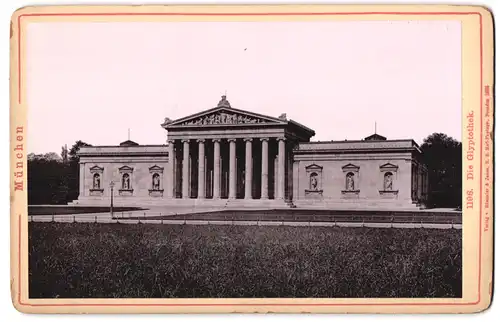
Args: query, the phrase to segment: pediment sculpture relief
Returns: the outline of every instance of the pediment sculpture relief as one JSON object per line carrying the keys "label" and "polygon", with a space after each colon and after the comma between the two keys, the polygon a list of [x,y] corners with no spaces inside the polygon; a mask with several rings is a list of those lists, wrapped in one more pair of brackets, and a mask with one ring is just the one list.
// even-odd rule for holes
{"label": "pediment sculpture relief", "polygon": [[180,125],[213,125],[222,124],[220,125],[229,124],[251,124],[266,123],[266,121],[261,119],[245,115],[234,113],[222,112],[207,115],[181,123]]}

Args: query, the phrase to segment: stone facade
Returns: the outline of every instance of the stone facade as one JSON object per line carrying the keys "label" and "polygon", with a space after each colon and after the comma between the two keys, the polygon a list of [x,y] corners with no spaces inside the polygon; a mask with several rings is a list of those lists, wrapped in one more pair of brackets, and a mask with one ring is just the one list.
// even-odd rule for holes
{"label": "stone facade", "polygon": [[111,191],[110,183],[114,181],[114,198],[117,204],[132,204],[158,201],[164,197],[165,184],[166,180],[164,170],[168,164],[168,154],[165,146],[147,146],[134,145],[130,146],[114,146],[84,147],[79,151],[80,159],[80,194],[76,203],[83,204],[109,204]]}
{"label": "stone facade", "polygon": [[[424,205],[427,199],[427,190],[426,185],[427,175],[426,168],[420,161],[420,151],[416,143],[411,140],[400,141],[352,141],[301,143],[294,152],[294,204],[299,205],[316,205],[341,206],[347,204],[365,206],[382,206],[412,207],[412,205]],[[415,180],[415,175],[420,175],[420,181]]]}
{"label": "stone facade", "polygon": [[73,203],[84,204],[109,204],[111,191],[110,183],[114,182],[113,193],[115,205],[133,205],[204,204],[226,206],[288,207],[292,205],[310,207],[361,208],[365,207],[410,208],[424,204],[427,199],[427,171],[421,160],[421,152],[414,140],[388,140],[377,133],[360,141],[309,142],[315,132],[302,124],[287,119],[285,113],[276,118],[232,108],[224,95],[217,107],[200,113],[173,121],[167,118],[162,125],[168,132],[168,145],[140,145],[129,140],[117,146],[82,147],[80,151],[80,197]]}

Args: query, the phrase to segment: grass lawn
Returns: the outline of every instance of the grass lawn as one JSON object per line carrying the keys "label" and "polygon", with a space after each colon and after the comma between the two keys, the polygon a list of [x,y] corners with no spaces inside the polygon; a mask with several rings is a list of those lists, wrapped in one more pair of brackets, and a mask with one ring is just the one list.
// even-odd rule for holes
{"label": "grass lawn", "polygon": [[[105,213],[110,212],[110,207],[96,206],[57,206],[30,205],[28,208],[28,215],[53,215],[72,214],[95,213]],[[143,210],[145,208],[133,207],[114,207],[114,211],[120,212],[129,211],[139,210]]]}
{"label": "grass lawn", "polygon": [[31,298],[120,298],[273,297],[462,297],[461,230],[354,228],[239,226],[206,226],[186,225],[29,223],[29,293]]}

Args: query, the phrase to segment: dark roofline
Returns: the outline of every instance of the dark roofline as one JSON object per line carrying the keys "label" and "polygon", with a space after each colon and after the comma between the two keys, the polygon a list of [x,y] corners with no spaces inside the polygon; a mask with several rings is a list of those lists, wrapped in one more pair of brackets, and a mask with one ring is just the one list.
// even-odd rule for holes
{"label": "dark roofline", "polygon": [[394,139],[390,140],[379,140],[381,141],[373,140],[374,141],[366,140],[341,140],[323,141],[319,141],[301,142],[301,144],[320,143],[318,144],[337,143],[360,143],[367,142],[372,144],[378,142],[382,143],[393,142],[409,142],[411,141],[415,146],[420,148],[420,146],[412,139]]}
{"label": "dark roofline", "polygon": [[300,123],[290,119],[288,122],[301,128],[302,128],[311,134],[311,136],[314,136],[316,134],[314,130]]}
{"label": "dark roofline", "polygon": [[[412,147],[391,148],[387,148],[388,151],[396,149],[397,150],[405,149],[407,150],[416,149],[419,153],[423,153],[420,147],[413,139],[396,139],[394,140],[373,141],[367,140],[355,140],[333,141],[318,141],[300,142],[301,145],[310,144],[329,144],[334,143],[338,144],[347,143],[364,143],[375,144],[379,143],[383,145],[384,143],[397,142],[410,142]],[[349,151],[356,151],[356,150],[361,152],[376,149],[378,148],[365,148],[361,147],[358,149],[353,149]]]}
{"label": "dark roofline", "polygon": [[95,145],[82,147],[79,149],[84,148],[114,148],[112,147],[121,148],[130,148],[149,147],[166,147],[167,145],[165,144],[163,145],[134,145],[130,146],[112,145]]}
{"label": "dark roofline", "polygon": [[315,155],[361,155],[380,154],[403,153],[412,153],[422,154],[415,148],[411,148],[391,148],[383,149],[371,148],[347,149],[338,148],[336,149],[324,149],[298,150],[294,150],[293,154],[298,156]]}

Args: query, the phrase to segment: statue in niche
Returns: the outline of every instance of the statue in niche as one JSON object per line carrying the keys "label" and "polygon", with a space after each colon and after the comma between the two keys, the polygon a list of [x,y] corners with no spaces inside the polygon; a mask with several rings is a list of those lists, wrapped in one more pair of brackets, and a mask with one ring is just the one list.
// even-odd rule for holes
{"label": "statue in niche", "polygon": [[160,179],[158,174],[154,174],[153,177],[153,190],[160,190]]}
{"label": "statue in niche", "polygon": [[316,173],[312,173],[310,177],[310,190],[318,191],[318,187],[317,174]]}
{"label": "statue in niche", "polygon": [[100,175],[96,173],[95,175],[94,173],[93,180],[93,189],[100,189]]}
{"label": "statue in niche", "polygon": [[125,190],[130,190],[130,178],[128,174],[124,174],[122,178],[122,189]]}
{"label": "statue in niche", "polygon": [[346,190],[349,191],[354,191],[354,177],[353,173],[348,173],[346,177]]}
{"label": "statue in niche", "polygon": [[384,190],[387,191],[392,191],[393,189],[393,177],[392,173],[389,172],[384,175]]}

